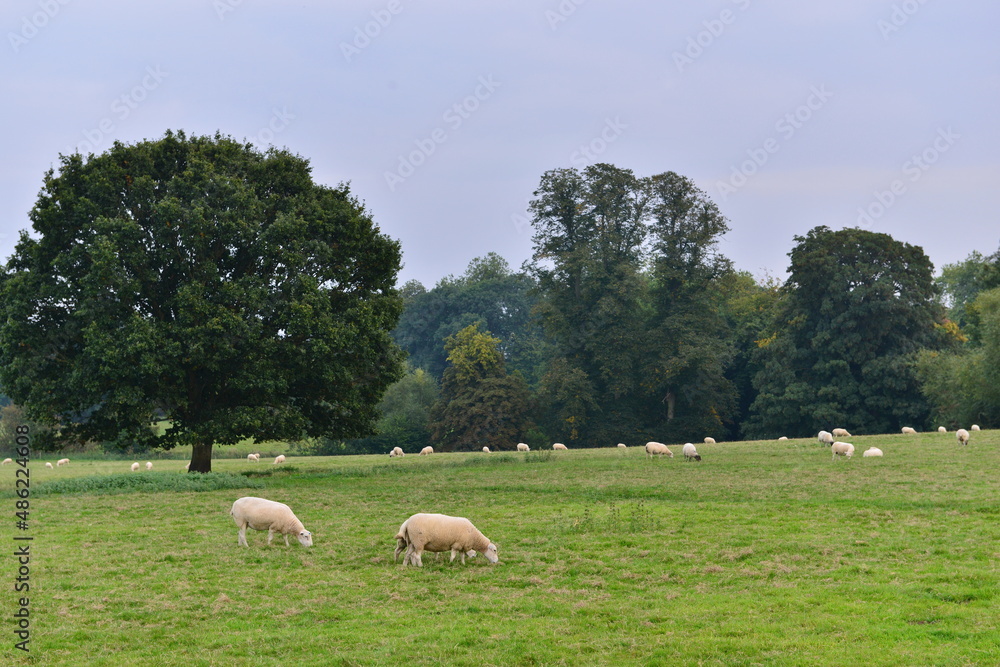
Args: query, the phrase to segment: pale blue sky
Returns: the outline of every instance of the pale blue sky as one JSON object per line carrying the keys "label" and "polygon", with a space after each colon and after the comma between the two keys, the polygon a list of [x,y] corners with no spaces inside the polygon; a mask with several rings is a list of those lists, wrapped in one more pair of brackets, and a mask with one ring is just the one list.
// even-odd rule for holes
{"label": "pale blue sky", "polygon": [[401,278],[433,284],[444,275],[461,273],[472,258],[495,250],[517,268],[531,253],[530,228],[524,225],[525,207],[544,170],[604,160],[644,175],[671,170],[690,177],[718,203],[731,225],[721,249],[741,269],[783,275],[794,237],[821,223],[836,228],[860,224],[923,247],[937,266],[961,260],[973,249],[991,254],[1000,244],[995,198],[1000,177],[1000,48],[995,35],[1000,5],[986,0],[845,0],[835,3],[747,0],[682,3],[582,0],[480,2],[196,0],[149,3],[119,0],[6,0],[0,9],[3,154],[0,171],[0,257],[9,256],[47,170],[62,152],[159,137],[169,128],[200,134],[216,132],[286,147],[311,161],[317,181],[332,184],[347,179],[386,233],[402,241],[405,265]]}

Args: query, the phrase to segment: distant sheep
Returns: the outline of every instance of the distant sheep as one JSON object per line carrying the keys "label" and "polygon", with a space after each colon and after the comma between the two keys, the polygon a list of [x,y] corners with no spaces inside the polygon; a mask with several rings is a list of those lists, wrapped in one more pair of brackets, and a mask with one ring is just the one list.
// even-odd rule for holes
{"label": "distant sheep", "polygon": [[517,446],[517,451],[521,452],[525,452],[530,451],[530,450],[529,446],[525,443],[518,443]]}
{"label": "distant sheep", "polygon": [[484,446],[482,449],[483,453],[490,453],[490,450],[488,446]]}
{"label": "distant sheep", "polygon": [[423,456],[424,455],[429,455],[434,453],[434,450],[432,446],[425,446],[419,453],[419,455]]}
{"label": "distant sheep", "polygon": [[11,458],[7,458],[3,460],[1,465],[6,465],[14,462],[12,460]]}
{"label": "distant sheep", "polygon": [[259,456],[253,453],[247,455],[247,460],[252,462],[256,462],[259,461]]}
{"label": "distant sheep", "polygon": [[652,458],[654,455],[659,456],[668,456],[669,458],[673,458],[673,453],[667,446],[661,443],[651,441],[646,443],[645,450],[649,458]]}
{"label": "distant sheep", "polygon": [[276,457],[273,462],[273,465],[281,464],[281,463],[285,462],[286,459],[285,455],[282,454],[277,456]]}
{"label": "distant sheep", "polygon": [[835,439],[831,433],[824,430],[821,430],[818,434],[818,439],[821,444],[832,445]]}
{"label": "distant sheep", "polygon": [[970,434],[967,430],[963,429],[958,429],[956,432],[956,436],[959,444],[963,445],[967,445],[970,438]]}
{"label": "distant sheep", "polygon": [[908,434],[912,435],[917,433],[916,430],[910,427],[904,427],[900,430],[902,434]]}
{"label": "distant sheep", "polygon": [[947,431],[946,427],[942,426],[939,426],[937,430],[938,430],[939,433],[943,433],[941,434],[947,433]]}
{"label": "distant sheep", "polygon": [[618,448],[623,449],[627,449],[627,446],[623,443],[618,443],[617,446]]}
{"label": "distant sheep", "polygon": [[56,463],[57,467],[65,465],[69,463],[71,459],[65,458],[61,459],[59,459]]}
{"label": "distant sheep", "polygon": [[704,437],[704,443],[707,444],[716,444],[716,440],[714,438],[710,437],[706,437],[705,439]]}
{"label": "distant sheep", "polygon": [[45,466],[48,469],[52,469],[53,467],[52,463],[51,462],[47,462],[46,461]]}
{"label": "distant sheep", "polygon": [[131,466],[130,468],[132,472],[134,472],[139,471],[140,467],[140,466],[138,462],[134,462]]}
{"label": "distant sheep", "polygon": [[840,428],[836,428],[832,430],[832,435],[837,438],[843,437],[848,438],[853,437],[846,429]]}
{"label": "distant sheep", "polygon": [[405,455],[403,451],[400,447],[396,446],[390,451],[389,456],[390,458],[397,457],[402,457]]}
{"label": "distant sheep", "polygon": [[786,441],[788,440],[787,436],[782,436],[777,439],[780,441]]}
{"label": "distant sheep", "polygon": [[695,445],[691,443],[685,443],[682,449],[682,452],[684,456],[686,461],[694,460],[700,462],[701,458],[696,449]]}
{"label": "distant sheep", "polygon": [[153,466],[154,465],[150,462],[146,462],[145,467],[147,471],[152,470]]}
{"label": "distant sheep", "polygon": [[268,530],[267,544],[270,545],[275,533],[283,535],[287,546],[289,546],[288,535],[295,535],[300,543],[306,547],[311,547],[313,543],[312,535],[286,504],[255,497],[242,497],[234,502],[230,512],[238,528],[238,546],[249,546],[246,539],[246,531],[248,527],[254,530]]}
{"label": "distant sheep", "polygon": [[487,538],[466,518],[449,516],[441,514],[429,514],[419,513],[411,516],[404,522],[396,536],[398,549],[400,539],[407,545],[403,565],[422,566],[422,555],[423,551],[436,552],[451,551],[451,561],[460,553],[464,562],[464,556],[471,550],[482,552],[488,561],[494,564],[498,562],[498,547]]}
{"label": "distant sheep", "polygon": [[975,424],[973,424],[970,428],[969,430],[972,431],[980,431],[980,429],[979,425]]}
{"label": "distant sheep", "polygon": [[883,452],[879,448],[875,447],[871,447],[863,452],[863,457],[883,457]]}
{"label": "distant sheep", "polygon": [[831,444],[832,458],[835,460],[838,455],[850,459],[853,455],[855,449],[852,444],[838,441]]}
{"label": "distant sheep", "polygon": [[552,448],[554,449],[552,450],[567,450],[567,447],[562,443],[554,443]]}

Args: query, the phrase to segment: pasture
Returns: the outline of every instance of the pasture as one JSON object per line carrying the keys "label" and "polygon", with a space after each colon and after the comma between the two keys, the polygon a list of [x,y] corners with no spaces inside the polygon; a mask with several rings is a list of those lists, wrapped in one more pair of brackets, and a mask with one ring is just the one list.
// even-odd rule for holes
{"label": "pasture", "polygon": [[[810,440],[698,444],[703,462],[685,462],[677,445],[672,460],[648,460],[639,447],[552,452],[435,454],[429,457],[290,457],[285,466],[217,458],[212,470],[235,474],[257,488],[193,491],[126,489],[110,494],[81,482],[84,492],[42,494],[48,483],[109,474],[160,477],[183,475],[183,461],[156,461],[152,472],[128,473],[129,461],[77,461],[49,471],[43,463],[60,457],[39,455],[31,463],[31,652],[13,650],[14,558],[3,568],[4,664],[60,666],[265,665],[986,665],[1000,664],[998,601],[1000,431],[982,431],[965,447],[958,446],[953,433],[856,437],[854,459],[832,461],[829,449]],[[500,564],[490,567],[480,555],[464,566],[425,554],[422,570],[393,563],[394,534],[405,517],[420,511],[468,516],[499,548]],[[243,494],[287,502],[314,536],[315,547],[265,545],[266,533],[248,531],[249,548],[240,548],[228,508]],[[8,511],[5,552],[13,552],[14,467],[0,468]],[[883,459],[863,459],[860,453],[873,444],[886,452]]]}

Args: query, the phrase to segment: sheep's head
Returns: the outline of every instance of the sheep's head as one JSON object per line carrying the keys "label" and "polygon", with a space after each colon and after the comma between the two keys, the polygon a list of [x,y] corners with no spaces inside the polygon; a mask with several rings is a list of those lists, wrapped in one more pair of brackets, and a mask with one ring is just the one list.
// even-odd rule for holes
{"label": "sheep's head", "polygon": [[300,543],[301,544],[306,547],[310,547],[314,545],[313,544],[312,535],[310,531],[304,530],[299,532],[297,536]]}
{"label": "sheep's head", "polygon": [[490,563],[494,564],[498,562],[498,548],[496,544],[490,543],[486,550],[483,554]]}

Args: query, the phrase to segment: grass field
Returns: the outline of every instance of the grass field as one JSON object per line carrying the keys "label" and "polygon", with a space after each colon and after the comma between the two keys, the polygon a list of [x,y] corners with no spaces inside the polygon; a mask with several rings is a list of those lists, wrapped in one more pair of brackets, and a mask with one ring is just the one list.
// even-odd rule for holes
{"label": "grass field", "polygon": [[[126,473],[128,461],[79,461],[48,471],[41,456],[32,462],[30,610],[30,655],[14,649],[16,558],[5,559],[2,605],[6,622],[0,663],[54,666],[237,665],[991,665],[1000,664],[998,597],[1000,431],[983,431],[963,449],[951,433],[857,437],[855,459],[831,461],[829,450],[811,441],[699,444],[702,463],[685,463],[677,446],[674,460],[647,460],[640,448],[496,454],[437,454],[430,457],[291,457],[284,467],[233,459],[213,461],[215,471],[260,474],[241,478],[258,488],[193,491],[43,493],[48,482],[100,475],[148,475],[165,489],[184,466],[180,461],[154,461],[154,472]],[[394,533],[406,516],[421,511],[467,516],[500,547],[498,566],[477,557],[465,566],[425,556],[422,570],[393,563]],[[265,546],[266,533],[249,532],[250,549],[240,548],[228,507],[243,494],[287,502],[314,535],[314,548]],[[13,466],[0,469],[8,512],[5,552],[14,552]],[[883,459],[862,459],[861,452],[873,444],[886,451]]]}

